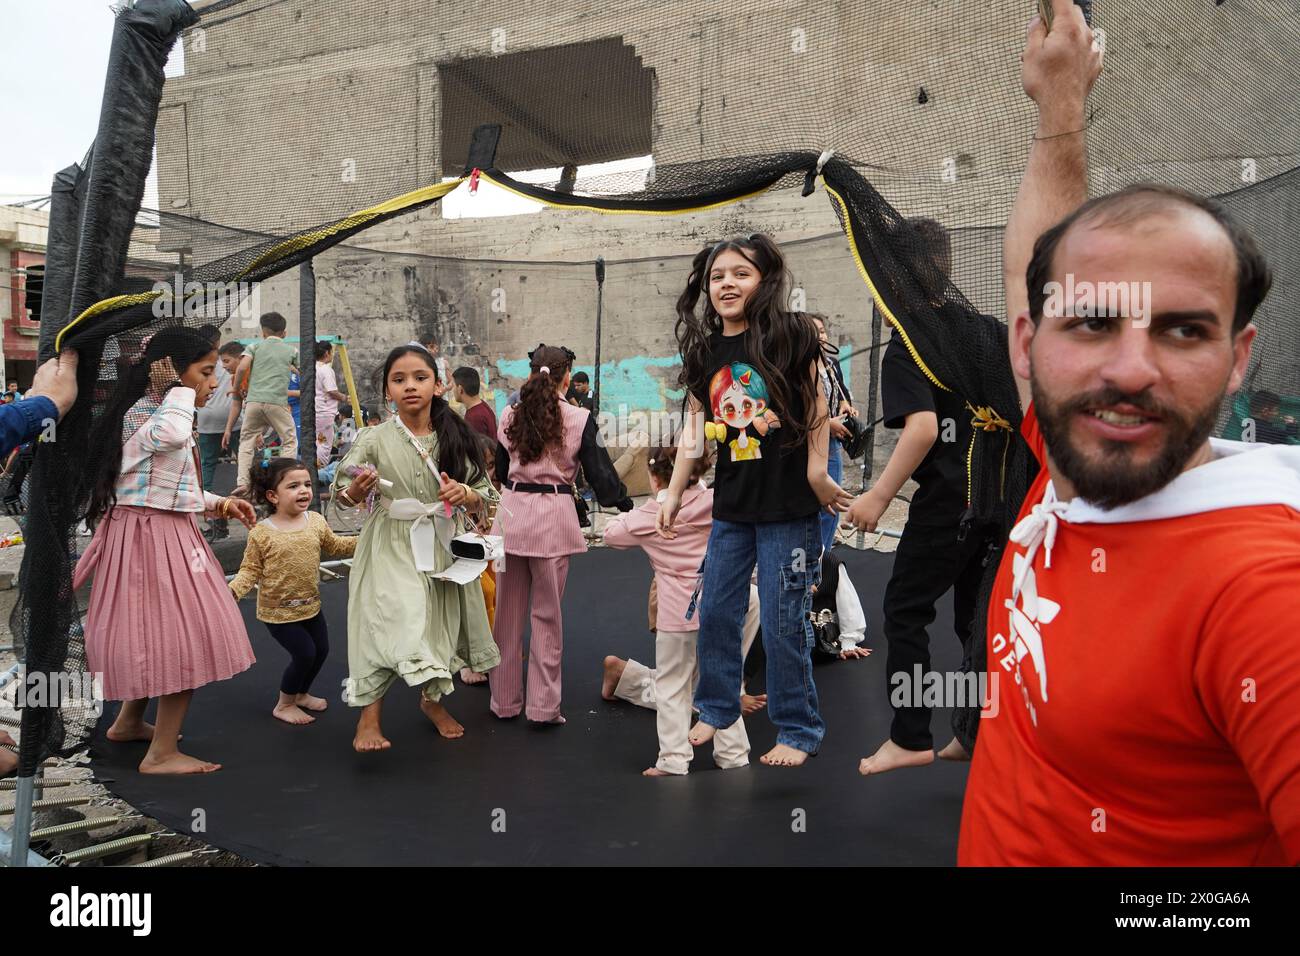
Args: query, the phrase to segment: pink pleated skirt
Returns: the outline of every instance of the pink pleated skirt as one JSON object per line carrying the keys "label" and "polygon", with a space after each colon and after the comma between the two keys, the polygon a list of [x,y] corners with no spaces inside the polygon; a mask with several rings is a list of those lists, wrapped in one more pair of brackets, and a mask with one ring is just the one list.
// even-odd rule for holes
{"label": "pink pleated skirt", "polygon": [[229,678],[251,667],[255,659],[241,614],[226,583],[221,565],[200,533],[194,514],[119,505],[98,525],[90,546],[76,565],[74,588],[93,577],[85,633],[87,658],[91,671],[101,674],[105,700],[127,700],[156,697],[192,689]]}

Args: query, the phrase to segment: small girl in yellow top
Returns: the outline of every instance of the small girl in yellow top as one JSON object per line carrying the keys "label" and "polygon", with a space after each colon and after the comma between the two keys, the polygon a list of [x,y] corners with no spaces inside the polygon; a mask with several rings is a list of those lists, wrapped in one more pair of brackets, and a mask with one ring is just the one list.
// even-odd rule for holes
{"label": "small girl in yellow top", "polygon": [[310,694],[310,687],[328,655],[328,628],[320,603],[319,576],[321,549],[333,557],[352,557],[357,539],[337,536],[320,514],[308,510],[313,496],[310,473],[298,459],[275,458],[263,467],[252,468],[253,500],[270,508],[271,514],[255,526],[249,534],[241,567],[230,587],[237,601],[258,584],[257,617],[292,657],[282,678],[278,702],[272,712],[275,717],[290,724],[308,724],[316,719],[307,711],[325,711],[328,702]]}

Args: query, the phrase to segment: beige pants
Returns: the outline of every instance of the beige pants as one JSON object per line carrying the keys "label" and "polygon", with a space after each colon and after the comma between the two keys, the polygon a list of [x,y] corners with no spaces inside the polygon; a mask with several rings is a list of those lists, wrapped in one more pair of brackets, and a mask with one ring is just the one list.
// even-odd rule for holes
{"label": "beige pants", "polygon": [[281,441],[281,456],[297,457],[297,438],[291,411],[287,405],[253,402],[245,405],[238,457],[237,485],[249,488],[250,482],[249,472],[252,466],[257,438],[268,426],[274,428]]}
{"label": "beige pants", "polygon": [[[659,630],[656,634],[656,666],[653,670],[629,658],[615,691],[615,696],[634,704],[656,710],[659,753],[656,768],[666,773],[683,775],[688,772],[693,750],[688,740],[694,689],[698,680],[697,631],[678,632]],[[747,765],[750,747],[743,718],[729,728],[717,732],[714,738],[714,759],[717,766],[728,769]],[[744,623],[742,655],[748,653],[759,628],[759,610],[757,589],[751,586],[750,602]]]}

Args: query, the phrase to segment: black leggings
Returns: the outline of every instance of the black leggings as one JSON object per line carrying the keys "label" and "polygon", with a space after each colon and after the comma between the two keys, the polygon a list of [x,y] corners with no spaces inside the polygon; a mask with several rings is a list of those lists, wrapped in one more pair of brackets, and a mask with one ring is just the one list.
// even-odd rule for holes
{"label": "black leggings", "polygon": [[271,636],[288,651],[292,659],[283,675],[280,688],[282,693],[295,695],[307,693],[328,656],[329,649],[328,628],[323,612],[319,612],[313,617],[306,620],[288,623],[266,623]]}

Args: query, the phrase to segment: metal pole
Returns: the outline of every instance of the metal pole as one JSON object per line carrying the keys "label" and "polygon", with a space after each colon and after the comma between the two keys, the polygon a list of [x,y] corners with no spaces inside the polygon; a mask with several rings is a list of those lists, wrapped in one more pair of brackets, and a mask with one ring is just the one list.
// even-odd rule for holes
{"label": "metal pole", "polygon": [[879,386],[879,377],[880,363],[879,346],[881,341],[882,323],[880,313],[872,303],[871,335],[872,347],[869,354],[868,401],[867,420],[869,424],[867,430],[866,454],[863,461],[861,492],[865,492],[874,472],[874,455],[875,423],[877,419],[877,397]]}
{"label": "metal pole", "polygon": [[[315,382],[316,308],[316,285],[313,260],[309,259],[300,264],[299,353],[299,367],[300,393],[299,398],[300,422],[298,438],[299,444],[299,458],[306,463],[310,475],[314,494],[318,481],[316,447],[316,399]],[[323,512],[323,506],[316,497],[315,504]]]}
{"label": "metal pole", "polygon": [[595,414],[599,414],[600,410],[601,341],[602,335],[603,286],[605,275],[605,261],[603,257],[598,257],[595,263],[595,268],[598,290],[595,338],[595,360],[593,391],[593,406]]}
{"label": "metal pole", "polygon": [[35,796],[34,778],[30,776],[18,777],[15,795],[15,810],[10,859],[10,867],[24,867],[31,863],[28,857],[30,845],[29,841],[33,817],[33,803]]}

